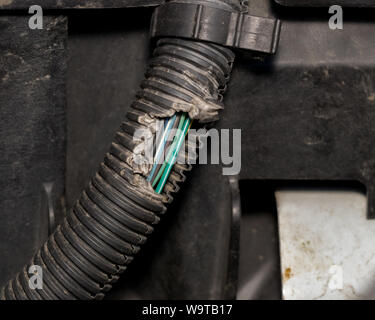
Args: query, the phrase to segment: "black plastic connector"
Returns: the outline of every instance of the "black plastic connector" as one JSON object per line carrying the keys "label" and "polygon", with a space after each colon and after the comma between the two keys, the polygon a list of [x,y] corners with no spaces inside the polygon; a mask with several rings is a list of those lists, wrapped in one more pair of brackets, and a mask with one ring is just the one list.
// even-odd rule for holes
{"label": "black plastic connector", "polygon": [[153,17],[151,27],[151,36],[159,38],[162,37],[176,37],[209,42],[229,47],[254,51],[262,53],[273,54],[276,52],[278,44],[281,24],[279,20],[275,19],[255,16],[238,11],[213,6],[201,3],[169,2],[156,8]]}

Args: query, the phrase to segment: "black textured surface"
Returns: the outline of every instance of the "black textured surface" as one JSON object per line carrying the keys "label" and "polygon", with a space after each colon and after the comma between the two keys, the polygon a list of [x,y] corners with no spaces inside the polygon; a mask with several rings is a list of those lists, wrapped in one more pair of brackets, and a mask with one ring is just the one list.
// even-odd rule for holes
{"label": "black textured surface", "polygon": [[73,0],[39,0],[37,3],[33,0],[0,0],[0,9],[8,9],[12,10],[15,9],[19,9],[28,10],[29,7],[36,4],[41,6],[44,9],[81,9],[104,8],[113,8],[136,7],[153,6],[158,5],[164,2],[164,0],[85,0],[81,1]]}
{"label": "black textured surface", "polygon": [[[148,61],[151,53],[150,42],[148,32],[152,11],[148,9],[130,9],[128,10],[112,10],[105,12],[92,12],[84,14],[76,14],[69,17],[69,50],[67,90],[68,98],[68,139],[67,162],[67,199],[68,207],[72,206],[82,190],[87,184],[88,178],[94,174],[108,149],[114,137],[116,128],[120,127],[133,100],[146,71]],[[98,20],[103,21],[101,25],[96,24]]]}
{"label": "black textured surface", "polygon": [[237,299],[241,300],[268,299],[281,299],[281,279],[278,229],[277,212],[275,194],[275,184],[266,182],[256,182],[248,180],[241,180],[240,187],[242,206],[241,233],[239,256],[240,257]]}
{"label": "black textured surface", "polygon": [[0,21],[0,191],[0,287],[17,270],[29,260],[48,233],[48,213],[46,209],[46,194],[43,188],[43,183],[54,182],[52,201],[57,209],[64,191],[65,158],[66,110],[65,88],[67,23],[66,17],[45,17],[44,30],[31,31],[25,18],[15,16],[9,17],[1,16]]}

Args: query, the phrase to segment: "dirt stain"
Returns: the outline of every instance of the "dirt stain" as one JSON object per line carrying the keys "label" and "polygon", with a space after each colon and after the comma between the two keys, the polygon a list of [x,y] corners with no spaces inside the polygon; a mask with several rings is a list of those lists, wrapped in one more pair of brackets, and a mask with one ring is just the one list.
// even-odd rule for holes
{"label": "dirt stain", "polygon": [[291,268],[286,268],[284,272],[284,278],[286,282],[288,280],[293,276]]}

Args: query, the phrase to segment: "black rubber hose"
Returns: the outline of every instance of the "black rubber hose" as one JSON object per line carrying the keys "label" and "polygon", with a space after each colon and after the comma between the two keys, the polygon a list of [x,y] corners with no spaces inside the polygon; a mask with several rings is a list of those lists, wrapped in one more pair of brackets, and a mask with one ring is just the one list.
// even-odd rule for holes
{"label": "black rubber hose", "polygon": [[[158,43],[145,80],[129,113],[99,169],[79,199],[48,240],[25,267],[0,291],[0,298],[12,300],[19,299],[45,300],[64,299],[101,299],[119,277],[145,242],[166,209],[166,204],[171,201],[173,193],[179,190],[178,183],[185,180],[185,172],[191,168],[187,165],[176,164],[162,195],[157,195],[146,181],[144,172],[138,170],[132,161],[138,144],[133,141],[132,136],[136,129],[148,127],[146,119],[152,119],[169,116],[176,112],[176,105],[185,106],[193,105],[197,99],[207,103],[220,105],[221,94],[225,89],[230,74],[234,56],[230,50],[214,45],[176,39],[162,39]],[[39,265],[43,271],[43,290],[34,290],[29,287],[30,276],[28,270],[31,265]]]}

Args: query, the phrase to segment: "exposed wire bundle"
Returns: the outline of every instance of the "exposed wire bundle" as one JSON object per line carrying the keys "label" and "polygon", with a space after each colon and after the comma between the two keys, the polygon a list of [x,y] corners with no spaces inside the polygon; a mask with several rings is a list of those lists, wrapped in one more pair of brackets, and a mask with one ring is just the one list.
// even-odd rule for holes
{"label": "exposed wire bundle", "polygon": [[[167,181],[171,171],[175,163],[186,136],[191,126],[192,121],[186,113],[182,113],[165,120],[164,132],[162,134],[154,156],[154,164],[147,181],[152,182],[152,186],[158,194],[162,193],[164,187]],[[166,156],[164,162],[161,164],[162,157],[165,153]]]}

